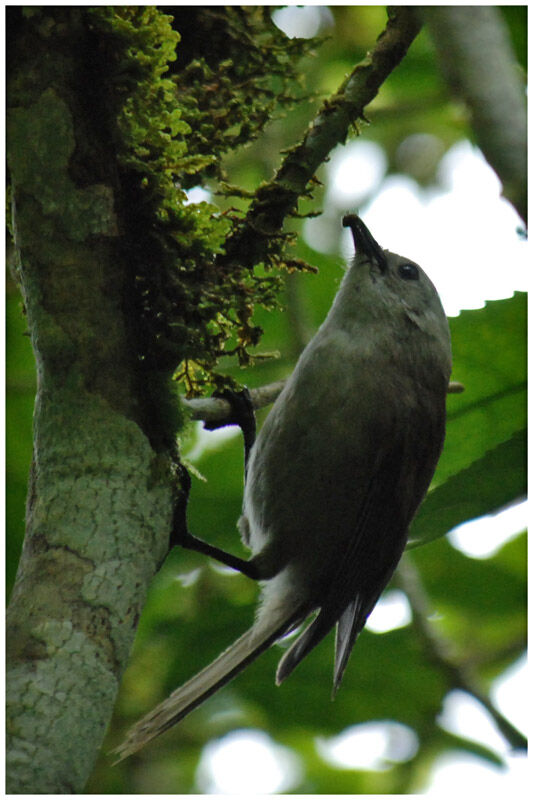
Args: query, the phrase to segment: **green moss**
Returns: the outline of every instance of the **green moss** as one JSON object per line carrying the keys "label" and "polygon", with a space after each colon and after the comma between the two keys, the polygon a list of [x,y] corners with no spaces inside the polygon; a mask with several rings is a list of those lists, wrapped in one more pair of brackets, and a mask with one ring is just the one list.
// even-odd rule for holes
{"label": "green moss", "polygon": [[[134,414],[158,450],[170,447],[181,422],[175,380],[182,380],[190,394],[229,382],[218,370],[222,358],[233,354],[242,365],[252,362],[251,349],[258,346],[263,331],[254,321],[255,307],[273,308],[277,301],[280,268],[293,266],[284,256],[287,236],[270,236],[268,248],[253,259],[227,245],[246,224],[246,205],[254,199],[224,181],[222,156],[255,139],[276,110],[285,108],[298,92],[296,60],[309,45],[288,39],[272,24],[268,7],[172,7],[173,17],[152,6],[91,6],[11,9],[8,59],[10,66],[10,173],[15,187],[25,195],[25,212],[17,208],[17,224],[47,263],[57,264],[54,249],[65,240],[73,246],[79,267],[81,244],[90,255],[101,245],[117,267],[105,274],[121,299],[131,356],[125,374],[135,365]],[[222,213],[214,204],[188,202],[186,189],[204,182],[225,195],[240,194],[241,212]],[[88,364],[86,372],[105,375],[114,395],[121,380]],[[68,355],[48,330],[48,340],[65,359]],[[90,331],[99,337],[98,313],[91,315]],[[73,321],[75,335],[90,323],[85,319]],[[78,338],[65,336],[65,347]]]}
{"label": "green moss", "polygon": [[[294,59],[303,50],[302,43],[293,43],[272,25],[267,8],[173,8],[175,19],[154,7],[92,7],[86,12],[92,29],[96,32],[104,61],[110,118],[115,120],[114,136],[119,164],[122,200],[120,217],[124,226],[127,255],[132,265],[133,290],[130,297],[141,370],[150,374],[172,374],[185,381],[189,393],[222,382],[215,370],[221,356],[235,353],[243,364],[252,359],[247,349],[258,344],[262,331],[252,320],[255,304],[272,307],[278,285],[275,276],[255,275],[253,269],[243,267],[238,257],[222,260],[226,238],[242,223],[242,216],[223,215],[209,203],[188,204],[185,189],[209,177],[221,179],[220,155],[256,137],[276,107],[293,101],[287,87],[295,81]],[[283,238],[275,239],[266,268],[283,266]],[[186,27],[182,42],[176,27]]]}
{"label": "green moss", "polygon": [[[189,148],[197,153],[220,156],[257,138],[274,114],[294,103],[301,94],[298,61],[315,43],[299,39],[288,39],[271,21],[271,9],[265,6],[227,7],[188,6],[173,9],[173,27],[182,33],[177,60],[171,64],[170,70],[177,87],[183,117],[190,125]],[[219,157],[207,168],[190,177],[190,186],[206,177],[224,178]]]}

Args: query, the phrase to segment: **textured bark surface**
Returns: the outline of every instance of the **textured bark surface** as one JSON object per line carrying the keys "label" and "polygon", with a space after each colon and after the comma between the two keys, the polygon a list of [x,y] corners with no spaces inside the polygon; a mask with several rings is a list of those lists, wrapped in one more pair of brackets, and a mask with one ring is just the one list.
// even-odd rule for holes
{"label": "textured bark surface", "polygon": [[35,447],[25,545],[9,610],[7,634],[8,644],[7,689],[8,715],[8,792],[71,793],[83,790],[112,710],[120,676],[126,665],[147,587],[164,552],[164,535],[170,528],[170,494],[168,484],[155,478],[154,457],[147,440],[134,422],[122,418],[99,396],[75,393],[59,388],[44,392],[40,384],[35,420]]}
{"label": "textured bark surface", "polygon": [[97,129],[83,107],[83,82],[77,95],[72,84],[83,76],[86,35],[78,9],[71,9],[68,32],[59,25],[12,32],[18,45],[8,93],[8,154],[13,196],[13,212],[17,265],[37,365],[38,385],[34,418],[34,449],[28,501],[25,544],[8,613],[7,634],[7,788],[10,793],[70,793],[82,791],[112,712],[120,675],[125,668],[149,582],[167,550],[172,510],[172,485],[170,456],[155,452],[137,420],[141,418],[127,304],[123,301],[130,271],[117,246],[120,225],[114,212],[117,188],[113,182],[113,155],[105,138],[105,128]]}

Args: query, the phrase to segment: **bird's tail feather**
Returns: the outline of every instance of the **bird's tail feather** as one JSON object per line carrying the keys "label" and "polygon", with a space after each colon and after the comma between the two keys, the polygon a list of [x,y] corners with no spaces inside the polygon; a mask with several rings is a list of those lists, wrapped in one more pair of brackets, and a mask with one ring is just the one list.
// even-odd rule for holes
{"label": "bird's tail feather", "polygon": [[186,683],[173,692],[170,696],[130,729],[123,743],[114,751],[118,756],[117,763],[140,749],[147,743],[177,723],[219,689],[227,683],[292,627],[299,614],[292,614],[286,618],[273,621],[268,625],[254,625],[215,660]]}
{"label": "bird's tail feather", "polygon": [[365,598],[357,596],[347,607],[340,610],[330,605],[324,605],[318,614],[284,655],[279,663],[276,675],[276,684],[281,684],[310,651],[327,635],[336,622],[337,626],[334,689],[334,695],[338,688],[352,648],[356,638],[364,625],[368,608]]}
{"label": "bird's tail feather", "polygon": [[279,685],[290,675],[295,668],[303,659],[328,633],[335,621],[331,621],[325,611],[321,610],[314,620],[308,626],[283,656],[279,663],[276,674],[276,684]]}

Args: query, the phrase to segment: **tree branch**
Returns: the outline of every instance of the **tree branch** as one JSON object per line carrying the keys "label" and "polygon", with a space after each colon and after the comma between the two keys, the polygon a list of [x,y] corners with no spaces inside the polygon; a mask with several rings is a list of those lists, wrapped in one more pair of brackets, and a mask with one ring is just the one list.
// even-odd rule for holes
{"label": "tree branch", "polygon": [[451,687],[462,690],[477,699],[493,719],[500,732],[514,750],[527,750],[527,739],[494,705],[487,694],[480,689],[475,677],[466,665],[458,663],[451,654],[449,641],[428,621],[433,611],[417,570],[412,559],[408,555],[404,554],[395,574],[395,582],[407,596],[413,615],[413,623],[421,638],[430,658],[447,678]]}
{"label": "tree branch", "polygon": [[412,9],[405,7],[393,7],[388,10],[389,18],[386,28],[379,36],[375,47],[353,70],[333,97],[324,102],[300,143],[291,149],[273,179],[259,188],[244,221],[227,240],[225,254],[218,259],[220,265],[236,259],[243,265],[249,267],[265,259],[268,252],[269,240],[282,229],[284,218],[296,208],[300,196],[306,192],[306,188],[318,168],[337,144],[344,143],[350,127],[363,117],[364,109],[377,94],[380,86],[405,55],[421,26]]}
{"label": "tree branch", "polygon": [[[208,397],[209,398],[182,399],[182,403],[188,411],[191,419],[212,423],[220,423],[218,427],[224,427],[225,421],[232,415],[232,409],[230,403],[222,398]],[[255,389],[250,390],[253,407],[257,410],[273,403],[281,392],[287,380],[281,380]],[[447,393],[461,393],[464,389],[463,385],[458,382],[450,382]]]}
{"label": "tree branch", "polygon": [[472,127],[477,141],[486,158],[498,175],[503,185],[503,193],[513,204],[525,222],[527,215],[527,119],[525,85],[518,72],[516,62],[505,24],[498,9],[488,6],[461,6],[427,6],[421,12],[429,30],[440,61],[442,70],[452,92],[462,99],[470,111]]}

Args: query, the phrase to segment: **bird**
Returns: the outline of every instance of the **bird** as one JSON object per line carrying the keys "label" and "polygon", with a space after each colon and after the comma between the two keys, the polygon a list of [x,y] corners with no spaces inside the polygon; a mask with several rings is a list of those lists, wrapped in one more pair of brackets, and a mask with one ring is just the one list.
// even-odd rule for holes
{"label": "bird", "polygon": [[[449,325],[437,291],[421,267],[412,260],[382,249],[358,214],[347,214],[342,222],[352,233],[356,254],[344,276],[327,317],[303,351],[256,438],[248,447],[242,513],[237,525],[251,555],[241,570],[259,581],[262,590],[253,626],[209,665],[179,688],[134,726],[116,751],[120,761],[184,718],[278,640],[297,629],[300,633],[285,651],[276,671],[276,684],[281,684],[331,629],[336,628],[332,692],[338,691],[353,647],[369,615],[392,576],[407,543],[409,527],[430,485],[444,443],[447,391],[452,363]],[[239,568],[239,559],[230,556],[228,563]]]}

